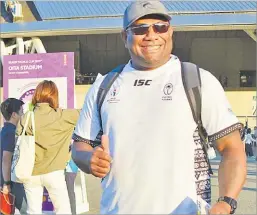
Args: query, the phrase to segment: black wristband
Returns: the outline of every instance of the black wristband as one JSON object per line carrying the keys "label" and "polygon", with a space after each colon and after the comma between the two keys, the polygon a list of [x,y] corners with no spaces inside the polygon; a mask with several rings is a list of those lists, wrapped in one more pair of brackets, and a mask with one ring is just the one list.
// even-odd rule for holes
{"label": "black wristband", "polygon": [[4,181],[4,185],[11,185],[11,181],[10,180],[8,181]]}
{"label": "black wristband", "polygon": [[231,206],[231,209],[230,214],[234,214],[236,209],[237,209],[237,201],[234,199],[226,196],[222,196],[221,198],[220,196],[217,202],[221,202],[221,201],[225,202]]}

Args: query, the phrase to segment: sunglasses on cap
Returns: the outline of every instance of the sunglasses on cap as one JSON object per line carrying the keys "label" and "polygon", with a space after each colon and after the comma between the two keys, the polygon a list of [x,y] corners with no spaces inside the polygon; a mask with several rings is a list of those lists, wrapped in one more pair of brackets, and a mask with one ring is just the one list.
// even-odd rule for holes
{"label": "sunglasses on cap", "polygon": [[152,27],[155,33],[161,34],[162,33],[166,33],[168,31],[170,24],[168,23],[156,23],[152,24],[144,24],[133,26],[127,28],[126,31],[130,31],[135,35],[144,35],[148,33],[150,27]]}

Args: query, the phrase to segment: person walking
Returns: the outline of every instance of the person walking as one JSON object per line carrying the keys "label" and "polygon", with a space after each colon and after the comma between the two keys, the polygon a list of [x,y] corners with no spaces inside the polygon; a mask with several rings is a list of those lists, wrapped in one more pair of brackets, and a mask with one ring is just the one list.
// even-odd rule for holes
{"label": "person walking", "polygon": [[1,181],[2,193],[7,194],[12,193],[15,197],[15,208],[19,210],[20,214],[26,214],[27,208],[27,201],[23,185],[22,183],[18,183],[11,181],[11,167],[13,155],[15,147],[15,133],[17,124],[23,114],[23,102],[15,98],[7,98],[1,105],[1,113],[5,120],[4,125],[1,131],[1,166],[0,170],[1,174]]}
{"label": "person walking", "polygon": [[251,128],[248,128],[246,132],[245,139],[244,137],[245,149],[246,155],[247,157],[251,157],[254,156],[252,147],[255,142],[256,144],[256,140],[252,137],[251,130]]}

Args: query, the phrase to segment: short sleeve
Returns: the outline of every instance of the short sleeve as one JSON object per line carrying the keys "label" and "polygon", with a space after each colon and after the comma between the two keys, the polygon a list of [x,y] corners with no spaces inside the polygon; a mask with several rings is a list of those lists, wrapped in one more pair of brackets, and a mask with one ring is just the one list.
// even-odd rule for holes
{"label": "short sleeve", "polygon": [[3,151],[14,152],[15,144],[15,133],[10,133],[10,132],[6,134],[3,139],[2,148]]}
{"label": "short sleeve", "polygon": [[85,98],[84,104],[79,117],[73,136],[73,140],[76,141],[86,142],[88,140],[95,141],[98,139],[99,135],[101,132],[100,119],[96,103],[99,86],[103,78],[99,78],[91,87],[88,92]]}
{"label": "short sleeve", "polygon": [[65,122],[75,126],[79,117],[80,111],[81,110],[75,109],[61,109],[62,118]]}
{"label": "short sleeve", "polygon": [[200,70],[201,75],[202,87],[202,119],[203,125],[207,132],[209,141],[212,142],[227,135],[235,130],[242,129],[242,124],[238,120],[235,114],[234,114],[226,96],[223,88],[217,79],[210,73],[204,70]]}

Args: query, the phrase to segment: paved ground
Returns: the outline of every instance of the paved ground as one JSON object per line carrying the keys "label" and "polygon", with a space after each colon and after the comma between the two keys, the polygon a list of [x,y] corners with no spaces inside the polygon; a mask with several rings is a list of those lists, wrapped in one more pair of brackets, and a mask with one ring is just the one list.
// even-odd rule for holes
{"label": "paved ground", "polygon": [[[248,162],[247,181],[242,191],[238,200],[238,209],[236,213],[237,214],[257,214],[256,207],[257,198],[256,193],[257,193],[256,182],[256,162],[254,158],[248,158]],[[86,176],[87,191],[90,210],[87,214],[99,214],[99,203],[101,195],[100,180],[95,178],[91,176]],[[212,181],[212,200],[216,200],[218,196],[218,182],[217,175],[218,167],[220,160],[220,159],[216,158],[218,159],[212,160],[212,165],[214,172],[213,178]],[[257,149],[255,147],[254,151],[256,155],[257,153]]]}

